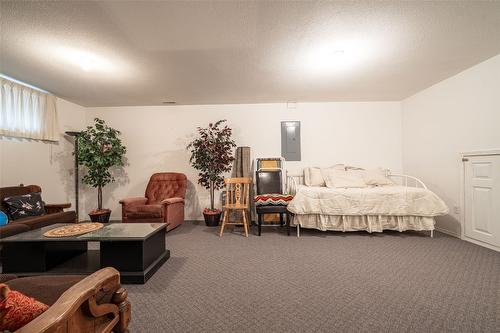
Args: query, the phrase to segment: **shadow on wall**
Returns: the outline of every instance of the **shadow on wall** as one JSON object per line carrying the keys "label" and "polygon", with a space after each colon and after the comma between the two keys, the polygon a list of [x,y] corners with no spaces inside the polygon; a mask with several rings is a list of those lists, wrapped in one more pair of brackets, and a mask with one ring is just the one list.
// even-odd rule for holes
{"label": "shadow on wall", "polygon": [[[19,153],[19,156],[23,155],[24,157],[23,163],[35,163],[40,164],[41,167],[46,167],[45,160],[34,160],[37,155],[32,155],[31,151],[35,148],[39,152],[48,152],[48,159],[47,163],[51,165],[55,163],[63,164],[61,160],[58,159],[59,151],[65,148],[60,142],[56,142],[32,139],[12,137],[0,135],[0,160],[11,161],[13,166],[19,166],[19,160],[11,157],[14,155],[8,155],[9,153],[14,152]],[[18,173],[11,172],[20,170],[11,170],[6,170],[7,176],[3,181],[11,181],[8,183],[1,183],[2,186],[17,186],[21,184],[28,185],[28,183],[32,184],[41,185],[36,180],[27,182],[22,174],[20,177]],[[41,158],[45,159],[45,154]],[[0,168],[5,166],[0,164]],[[44,150],[46,146],[48,150]],[[29,159],[31,156],[33,159]]]}
{"label": "shadow on wall", "polygon": [[[74,142],[72,138],[62,135],[61,134],[59,142],[51,142],[18,138],[9,138],[0,136],[0,140],[16,145],[16,150],[20,155],[25,156],[24,162],[37,165],[37,173],[29,173],[29,179],[21,167],[9,167],[9,172],[3,181],[10,181],[14,184],[1,184],[4,185],[15,185],[32,183],[42,186],[44,200],[48,202],[70,202],[72,205],[71,209],[76,209],[75,203],[74,186]],[[95,195],[92,199],[96,198],[96,191],[82,184],[81,177],[84,170],[80,169],[82,171],[80,174],[80,217],[84,219],[88,219],[87,214],[91,209],[87,209],[85,197],[91,193]],[[92,201],[92,210],[95,205],[96,200]],[[31,152],[36,149],[36,154]]]}
{"label": "shadow on wall", "polygon": [[[54,159],[57,163],[57,173],[64,190],[67,195],[68,199],[72,204],[71,209],[76,209],[75,198],[75,184],[74,180],[75,174],[73,150],[74,152],[74,139],[67,136],[63,136],[61,140],[62,147],[65,148],[54,154]],[[83,213],[84,211],[81,198],[83,197],[80,189],[80,195],[79,213],[81,217]],[[79,182],[79,186],[81,190],[82,185],[80,176]]]}
{"label": "shadow on wall", "polygon": [[459,217],[453,215],[455,207],[458,203],[457,199],[448,196],[446,191],[442,190],[439,185],[429,181],[425,182],[429,189],[435,193],[445,202],[449,209],[449,214],[442,216],[438,216],[435,218],[436,222],[436,228],[449,234],[459,237],[461,237],[462,233],[462,225]]}
{"label": "shadow on wall", "polygon": [[[185,202],[185,218],[188,220],[203,220],[202,209],[209,206],[209,191],[197,184],[198,174],[197,170],[191,167],[189,161],[190,153],[186,149],[189,142],[193,139],[194,133],[190,133],[185,136],[174,139],[174,146],[180,148],[175,150],[165,150],[152,153],[151,151],[145,152],[133,152],[133,161],[131,165],[127,164],[125,168],[119,172],[114,170],[117,181],[106,186],[103,190],[103,207],[113,209],[112,218],[119,218],[121,215],[121,208],[118,202],[122,199],[128,197],[143,196],[148,182],[152,174],[159,172],[177,172],[184,173],[188,178]],[[82,206],[85,206],[81,217],[87,219],[87,214],[97,206],[97,190],[86,185],[82,185]],[[219,195],[217,192],[216,197],[216,201],[218,201]],[[216,202],[217,206],[221,206],[219,202]],[[71,157],[70,151],[68,156]]]}
{"label": "shadow on wall", "polygon": [[462,231],[461,221],[458,220],[453,216],[449,214],[448,215],[436,217],[436,228],[440,231],[444,231],[445,233],[449,233],[455,236],[460,237],[461,237]]}
{"label": "shadow on wall", "polygon": [[188,179],[187,184],[186,196],[185,201],[185,215],[186,219],[191,220],[196,220],[202,218],[201,214],[202,210],[200,206],[199,200],[196,189],[196,185]]}
{"label": "shadow on wall", "polygon": [[[185,202],[185,218],[189,220],[198,219],[202,219],[202,213],[198,193],[203,188],[196,185],[197,175],[197,171],[192,168],[189,163],[189,153],[184,149],[163,151],[153,154],[135,156],[134,159],[141,161],[141,165],[129,165],[127,162],[127,169],[132,176],[129,177],[123,170],[127,178],[125,182],[121,179],[117,182],[109,185],[105,187],[103,192],[104,198],[104,206],[113,210],[112,214],[112,218],[119,218],[121,215],[121,208],[118,202],[122,199],[128,197],[143,197],[150,178],[154,173],[167,172],[177,172],[184,173],[188,178]],[[97,200],[97,190],[85,185],[85,189],[86,213],[95,208]],[[185,146],[184,141],[176,142],[176,146]],[[117,190],[122,186],[126,186],[121,190]],[[131,167],[135,168],[132,172]],[[120,175],[115,174],[117,178]]]}
{"label": "shadow on wall", "polygon": [[[0,156],[1,164],[0,168],[6,166],[4,173],[4,179],[2,179],[2,186],[17,186],[21,183],[25,185],[34,184],[42,186],[44,200],[55,202],[71,202],[74,208],[74,187],[73,174],[72,144],[63,137],[57,142],[0,136],[0,142],[11,145],[9,149],[5,148],[5,152],[6,164],[3,163],[4,156]],[[12,158],[13,155],[7,156],[12,152],[24,157],[20,166],[19,158]],[[26,170],[26,165],[36,165],[37,172],[33,172]]]}
{"label": "shadow on wall", "polygon": [[[152,174],[156,172],[179,172],[184,174],[188,177],[185,201],[185,217],[187,220],[200,219],[202,218],[202,211],[198,194],[203,188],[197,185],[197,179],[198,175],[197,171],[190,166],[189,161],[189,152],[183,148],[178,150],[164,151],[156,154],[154,158],[150,160],[149,164],[151,165]],[[177,140],[176,145],[182,146],[186,146],[185,140]],[[149,179],[150,175],[147,178]],[[146,184],[143,190],[144,191]]]}

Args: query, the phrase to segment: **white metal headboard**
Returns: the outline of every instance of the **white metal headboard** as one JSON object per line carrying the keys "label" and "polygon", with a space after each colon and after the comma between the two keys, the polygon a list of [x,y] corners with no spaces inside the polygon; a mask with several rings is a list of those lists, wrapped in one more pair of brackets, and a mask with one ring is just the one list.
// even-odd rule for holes
{"label": "white metal headboard", "polygon": [[427,189],[427,187],[424,182],[419,179],[416,177],[408,175],[402,174],[393,174],[389,173],[387,176],[393,180],[396,179],[400,179],[402,185],[406,187],[420,187],[426,189]]}
{"label": "white metal headboard", "polygon": [[[414,187],[427,189],[425,183],[416,177],[408,175],[402,174],[391,174],[390,170],[386,169],[386,176],[393,180],[397,184],[407,187]],[[291,174],[287,173],[286,178],[286,193],[291,194],[295,194],[297,189],[298,185],[304,185],[304,174]]]}

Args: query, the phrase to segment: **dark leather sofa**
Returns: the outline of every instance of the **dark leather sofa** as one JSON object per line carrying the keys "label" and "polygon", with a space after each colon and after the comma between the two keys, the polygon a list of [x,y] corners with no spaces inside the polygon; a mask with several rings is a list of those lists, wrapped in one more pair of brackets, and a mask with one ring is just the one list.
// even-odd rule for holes
{"label": "dark leather sofa", "polygon": [[[65,208],[68,208],[72,205],[68,203],[66,204],[45,204],[45,215],[29,217],[15,220],[11,220],[6,226],[0,226],[0,238],[5,238],[19,233],[44,227],[57,223],[72,223],[76,222],[76,211],[64,211]],[[0,210],[4,212],[8,215],[7,210],[3,203],[4,198],[12,196],[23,195],[35,192],[41,192],[40,186],[36,185],[29,185],[25,186],[21,185],[19,186],[6,187],[0,188]]]}

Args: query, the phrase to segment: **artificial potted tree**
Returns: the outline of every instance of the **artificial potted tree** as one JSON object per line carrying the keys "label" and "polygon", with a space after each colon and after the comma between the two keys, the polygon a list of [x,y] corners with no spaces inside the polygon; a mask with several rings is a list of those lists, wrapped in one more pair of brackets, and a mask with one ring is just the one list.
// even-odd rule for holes
{"label": "artificial potted tree", "polygon": [[92,210],[89,214],[91,221],[108,223],[111,212],[111,209],[103,209],[102,204],[102,189],[106,184],[116,181],[111,172],[112,167],[120,167],[124,165],[123,158],[126,152],[126,147],[122,145],[121,139],[119,138],[120,132],[106,125],[105,121],[95,117],[93,126],[89,126],[77,135],[78,145],[78,150],[77,154],[78,160],[78,164],[86,167],[86,173],[83,177],[82,182],[97,189],[97,209]]}
{"label": "artificial potted tree", "polygon": [[215,190],[221,189],[224,185],[224,173],[231,171],[231,166],[234,159],[233,154],[233,148],[237,146],[232,138],[232,129],[224,124],[227,120],[220,120],[214,123],[210,123],[207,128],[197,127],[198,135],[187,147],[191,154],[190,161],[191,165],[199,171],[198,183],[210,191],[210,208],[205,208],[203,212],[205,222],[207,226],[216,226],[220,223],[221,210],[215,208],[214,204]]}

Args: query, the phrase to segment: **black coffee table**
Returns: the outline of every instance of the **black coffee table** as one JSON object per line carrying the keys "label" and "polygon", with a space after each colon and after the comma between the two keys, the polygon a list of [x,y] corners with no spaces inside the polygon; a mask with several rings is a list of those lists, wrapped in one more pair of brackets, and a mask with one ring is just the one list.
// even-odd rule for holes
{"label": "black coffee table", "polygon": [[2,250],[2,273],[14,273],[19,276],[27,276],[49,274],[89,274],[103,267],[111,266],[120,271],[121,283],[145,283],[161,266],[170,256],[170,251],[165,248],[165,241],[166,223],[109,223],[100,229],[83,235],[58,238],[49,238],[42,235],[47,231],[68,224],[57,224],[8,237],[1,240]]}

